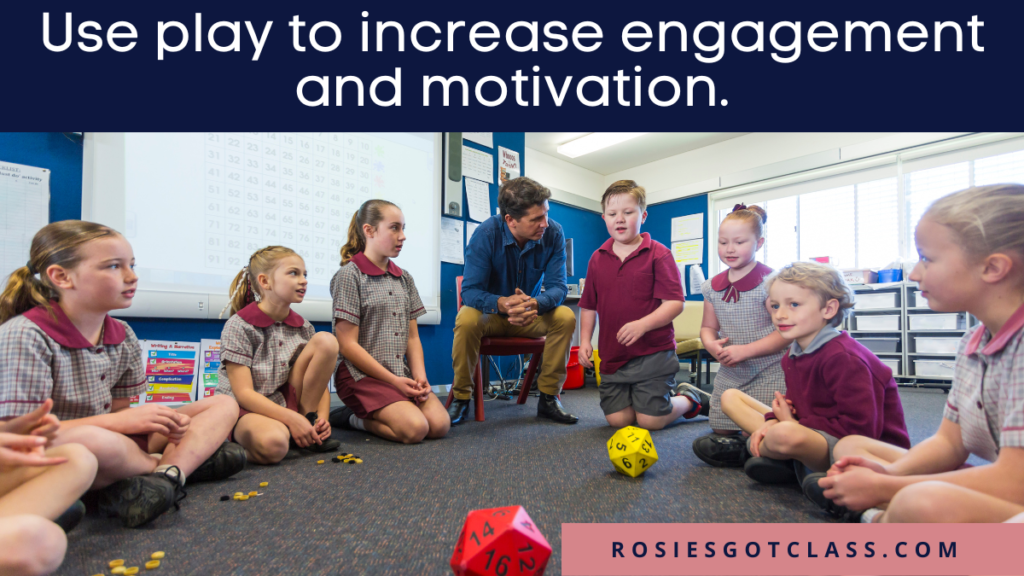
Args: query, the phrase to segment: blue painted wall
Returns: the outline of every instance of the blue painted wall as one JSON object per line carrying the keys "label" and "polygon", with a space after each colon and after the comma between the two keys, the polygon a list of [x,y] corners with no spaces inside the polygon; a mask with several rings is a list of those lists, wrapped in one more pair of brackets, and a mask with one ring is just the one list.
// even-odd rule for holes
{"label": "blue painted wall", "polygon": [[[706,278],[708,277],[708,266],[707,255],[709,236],[707,221],[707,213],[708,205],[707,194],[687,198],[654,205],[647,208],[648,217],[642,229],[649,233],[653,239],[671,248],[671,218],[696,214],[702,214],[705,246],[704,262],[700,265]],[[703,300],[703,296],[699,293],[690,295],[689,276],[689,265],[683,279],[688,295],[686,300]]]}
{"label": "blue painted wall", "polygon": [[[81,218],[83,155],[82,138],[75,136],[68,137],[60,133],[0,133],[0,160],[51,169],[50,221]],[[456,309],[455,278],[463,273],[463,266],[441,263],[441,301],[442,317],[440,325],[421,325],[419,329],[424,349],[428,378],[433,385],[448,384],[452,382],[451,347]],[[585,275],[586,264],[590,255],[607,237],[603,223],[597,214],[567,206],[551,204],[551,217],[562,225],[568,238],[574,238],[576,275],[568,279],[570,283],[578,282],[578,278]],[[136,318],[129,322],[140,339],[197,341],[203,338],[219,338],[225,321]],[[493,151],[469,142],[465,144],[496,155],[498,145],[520,152],[520,161],[524,161],[525,137],[523,133],[495,133]],[[497,205],[498,184],[491,184],[490,191],[492,211]],[[316,321],[314,325],[318,331],[331,331],[330,323]],[[495,161],[495,176],[499,172]]]}

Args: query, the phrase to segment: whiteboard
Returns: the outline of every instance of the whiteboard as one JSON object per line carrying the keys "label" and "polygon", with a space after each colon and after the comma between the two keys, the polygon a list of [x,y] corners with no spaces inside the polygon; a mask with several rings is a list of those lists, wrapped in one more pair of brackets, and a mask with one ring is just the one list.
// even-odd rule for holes
{"label": "whiteboard", "polygon": [[293,308],[309,320],[330,321],[333,316],[328,284],[340,265],[340,248],[345,242],[352,213],[368,198],[390,199],[403,210],[408,240],[395,263],[411,272],[428,313],[418,321],[423,324],[440,322],[440,252],[439,243],[442,172],[441,135],[432,133],[87,133],[85,137],[82,218],[108,225],[122,232],[133,245],[140,282],[132,307],[112,314],[137,317],[216,318],[227,301],[229,284],[254,251],[269,245],[286,245],[304,257],[310,280],[305,301]]}

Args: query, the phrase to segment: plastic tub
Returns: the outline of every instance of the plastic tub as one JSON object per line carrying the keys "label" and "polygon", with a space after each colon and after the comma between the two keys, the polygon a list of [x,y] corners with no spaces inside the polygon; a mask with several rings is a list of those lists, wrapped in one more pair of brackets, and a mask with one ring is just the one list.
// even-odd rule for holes
{"label": "plastic tub", "polygon": [[859,293],[855,295],[855,310],[868,310],[875,309],[896,308],[896,294],[892,292],[883,292],[881,293]]}
{"label": "plastic tub", "polygon": [[881,330],[900,330],[899,322],[900,320],[900,315],[854,315],[856,330],[860,331]]}
{"label": "plastic tub", "polygon": [[871,351],[875,353],[896,353],[900,339],[896,338],[857,338],[856,340]]}
{"label": "plastic tub", "polygon": [[915,376],[953,377],[954,372],[954,360],[914,360]]}
{"label": "plastic tub", "polygon": [[902,280],[902,270],[898,269],[887,269],[885,270],[879,270],[877,279],[878,283],[887,283],[898,282]]}
{"label": "plastic tub", "polygon": [[956,353],[960,338],[928,337],[919,336],[914,338],[915,344],[915,352],[919,353],[942,354],[948,354],[952,355]]}
{"label": "plastic tub", "polygon": [[891,369],[894,376],[899,374],[900,359],[880,359],[882,363],[889,367]]}
{"label": "plastic tub", "polygon": [[964,324],[963,317],[957,313],[951,314],[917,314],[909,316],[909,328],[912,330],[960,330],[964,329]]}

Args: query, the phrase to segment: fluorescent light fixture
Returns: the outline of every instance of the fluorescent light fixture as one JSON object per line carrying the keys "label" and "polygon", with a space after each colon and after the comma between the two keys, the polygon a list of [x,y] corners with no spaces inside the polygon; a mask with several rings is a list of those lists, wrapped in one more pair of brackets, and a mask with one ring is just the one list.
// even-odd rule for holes
{"label": "fluorescent light fixture", "polygon": [[557,147],[557,152],[570,158],[574,158],[605,148],[609,147],[648,133],[592,133]]}

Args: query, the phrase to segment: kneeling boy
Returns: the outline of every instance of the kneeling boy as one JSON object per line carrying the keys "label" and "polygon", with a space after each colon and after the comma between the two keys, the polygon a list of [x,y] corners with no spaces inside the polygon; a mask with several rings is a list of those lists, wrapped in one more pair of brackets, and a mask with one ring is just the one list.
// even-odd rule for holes
{"label": "kneeling boy", "polygon": [[601,383],[600,389],[601,405],[610,426],[620,427],[636,424],[644,429],[659,430],[681,417],[692,418],[700,412],[702,401],[695,389],[688,389],[679,396],[674,395],[675,375],[679,368],[672,320],[683,311],[684,294],[679,271],[669,249],[639,231],[646,216],[644,189],[630,179],[613,183],[602,197],[603,218],[611,238],[593,254],[588,264],[586,286],[579,305],[581,310],[581,337],[579,360],[584,367],[592,367],[592,337],[597,315],[601,320],[599,339]]}

